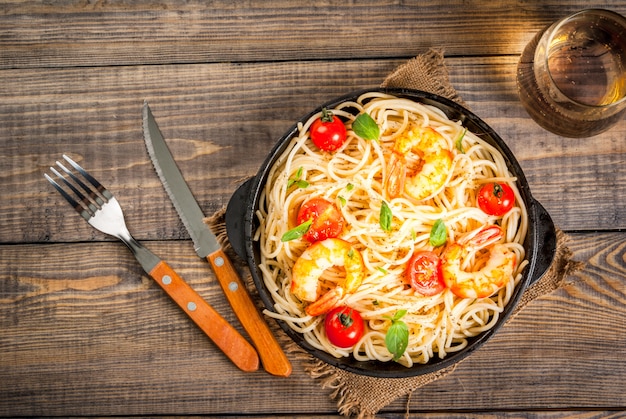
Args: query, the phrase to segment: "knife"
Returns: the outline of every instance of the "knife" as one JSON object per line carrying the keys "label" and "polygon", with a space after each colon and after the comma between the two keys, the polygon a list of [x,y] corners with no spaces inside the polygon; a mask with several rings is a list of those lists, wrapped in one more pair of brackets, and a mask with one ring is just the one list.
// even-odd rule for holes
{"label": "knife", "polygon": [[143,120],[144,138],[148,152],[157,173],[166,191],[193,241],[195,250],[199,257],[208,260],[231,306],[256,348],[264,368],[271,375],[288,377],[292,370],[291,364],[256,307],[245,286],[231,262],[224,252],[214,235],[204,221],[204,215],[183,177],[152,114],[147,102],[143,104]]}

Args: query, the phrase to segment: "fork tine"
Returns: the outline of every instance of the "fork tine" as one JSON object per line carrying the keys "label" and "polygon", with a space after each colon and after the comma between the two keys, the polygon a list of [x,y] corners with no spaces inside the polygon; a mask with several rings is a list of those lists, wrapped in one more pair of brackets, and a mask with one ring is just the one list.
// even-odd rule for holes
{"label": "fork tine", "polygon": [[[63,158],[71,165],[86,179],[95,187],[98,193],[102,195],[105,199],[105,202],[112,198],[112,194],[101,184],[92,176],[84,169],[77,163],[68,156],[64,154]],[[84,184],[82,188],[85,188]]]}
{"label": "fork tine", "polygon": [[[91,203],[89,199],[84,195],[71,183],[60,173],[53,167],[50,167],[50,169],[58,178],[62,180],[65,185],[71,189],[78,198],[83,207],[93,212],[97,211],[97,207]],[[82,183],[71,173],[67,172],[67,169],[63,168],[70,176],[75,181],[79,184]],[[63,166],[57,162],[58,165]]]}
{"label": "fork tine", "polygon": [[70,178],[88,194],[88,198],[83,195],[76,189],[70,184],[66,181],[65,183],[76,193],[79,194],[80,199],[87,205],[93,203],[97,205],[97,207],[102,207],[107,200],[102,197],[99,193],[88,186],[80,179],[70,170],[64,166],[60,161],[56,161],[57,166],[61,168]]}
{"label": "fork tine", "polygon": [[[89,220],[93,215],[94,211],[87,207],[86,209],[82,203],[82,199],[80,204],[70,195],[53,179],[46,173],[44,173],[44,176],[53,186],[68,202],[85,220]],[[49,168],[72,189],[77,192],[81,195],[64,177],[52,167]]]}

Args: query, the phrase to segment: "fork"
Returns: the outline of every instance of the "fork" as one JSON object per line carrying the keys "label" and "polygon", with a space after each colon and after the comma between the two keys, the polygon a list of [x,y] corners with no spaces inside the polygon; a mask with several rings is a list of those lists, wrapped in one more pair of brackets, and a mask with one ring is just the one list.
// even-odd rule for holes
{"label": "fork", "polygon": [[44,176],[80,215],[95,229],[119,239],[130,249],[142,267],[225,354],[238,367],[245,372],[258,370],[259,362],[258,354],[251,344],[193,289],[164,261],[133,238],[126,225],[122,209],[117,200],[105,187],[67,155],[63,155],[63,159],[74,169],[75,173],[58,160],[55,164],[60,170],[50,166],[50,171],[58,178],[58,182],[45,172]]}

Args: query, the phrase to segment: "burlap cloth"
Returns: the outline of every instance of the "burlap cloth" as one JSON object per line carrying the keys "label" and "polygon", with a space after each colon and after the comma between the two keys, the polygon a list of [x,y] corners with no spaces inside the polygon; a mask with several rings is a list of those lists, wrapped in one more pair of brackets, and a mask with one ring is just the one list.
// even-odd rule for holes
{"label": "burlap cloth", "polygon": [[[381,409],[400,397],[407,396],[407,416],[411,395],[414,391],[453,372],[459,363],[437,372],[410,378],[376,378],[354,374],[332,366],[311,356],[294,343],[273,322],[269,326],[274,330],[279,341],[283,344],[291,358],[301,361],[306,372],[324,389],[330,389],[330,398],[337,402],[338,411],[341,415],[361,418],[372,417]],[[442,51],[432,49],[423,54],[411,59],[394,70],[382,83],[382,87],[412,88],[437,94],[448,98],[466,106],[450,83]],[[551,266],[542,278],[525,291],[509,321],[531,301],[564,285],[566,278],[584,265],[580,262],[572,260],[572,254],[566,244],[567,236],[557,227],[557,248],[554,260]],[[227,252],[237,261],[228,242],[224,222],[224,209],[206,220],[216,234]],[[255,290],[249,277],[248,286],[254,298]]]}

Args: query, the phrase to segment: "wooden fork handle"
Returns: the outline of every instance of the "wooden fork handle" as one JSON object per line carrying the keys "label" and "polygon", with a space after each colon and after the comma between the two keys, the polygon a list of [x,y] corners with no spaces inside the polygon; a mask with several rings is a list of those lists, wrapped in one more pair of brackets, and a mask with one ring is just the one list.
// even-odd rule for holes
{"label": "wooden fork handle", "polygon": [[233,310],[251,339],[257,350],[264,368],[267,372],[273,375],[287,377],[292,373],[292,366],[283,350],[276,340],[269,327],[259,312],[245,286],[231,262],[222,250],[218,250],[208,255],[207,259],[211,265],[222,288]]}
{"label": "wooden fork handle", "polygon": [[234,364],[242,370],[248,372],[257,370],[259,366],[259,357],[253,346],[192,288],[164,261],[161,261],[148,273],[161,287],[226,355]]}

